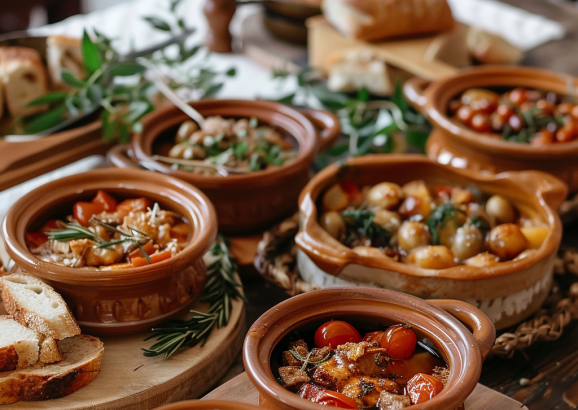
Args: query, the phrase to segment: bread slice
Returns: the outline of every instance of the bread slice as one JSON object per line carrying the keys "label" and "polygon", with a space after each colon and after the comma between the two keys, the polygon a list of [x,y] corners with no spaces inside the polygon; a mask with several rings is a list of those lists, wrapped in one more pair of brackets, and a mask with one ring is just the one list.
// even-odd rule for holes
{"label": "bread slice", "polygon": [[25,368],[34,364],[38,361],[39,353],[39,346],[40,338],[37,332],[26,327],[17,322],[8,316],[0,316],[0,372],[8,371]]}
{"label": "bread slice", "polygon": [[48,364],[58,362],[62,360],[62,356],[59,348],[56,339],[47,336],[41,335],[41,339],[39,349],[39,355],[38,359],[40,363]]}
{"label": "bread slice", "polygon": [[3,83],[6,105],[11,115],[16,118],[34,114],[45,110],[49,107],[45,105],[29,107],[27,105],[34,100],[48,93],[48,84],[46,71],[39,54],[36,50],[30,48],[11,46],[0,47],[0,78]]}
{"label": "bread slice", "polygon": [[52,85],[56,88],[67,88],[61,77],[62,69],[68,69],[77,79],[83,79],[86,75],[81,48],[81,41],[79,38],[57,35],[52,35],[47,38],[47,57],[48,69]]}
{"label": "bread slice", "polygon": [[80,329],[63,299],[53,288],[33,276],[19,273],[5,276],[0,278],[0,285],[2,297],[6,311],[20,323],[45,335],[60,340],[80,334]]}
{"label": "bread slice", "polygon": [[27,401],[48,400],[66,396],[89,384],[99,374],[104,350],[103,343],[97,338],[85,335],[78,335],[58,342],[64,359],[58,363],[39,367],[40,365],[34,367],[0,374],[0,404],[13,403],[22,400]]}

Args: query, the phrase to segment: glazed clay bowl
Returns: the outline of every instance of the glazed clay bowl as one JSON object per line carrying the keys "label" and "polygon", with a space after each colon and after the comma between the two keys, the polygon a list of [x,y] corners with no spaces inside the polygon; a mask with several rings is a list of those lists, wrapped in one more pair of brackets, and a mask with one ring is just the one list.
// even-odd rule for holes
{"label": "glazed clay bowl", "polygon": [[[67,177],[46,184],[30,192],[17,201],[9,210],[2,224],[2,234],[10,256],[21,270],[39,277],[61,294],[84,332],[96,335],[119,335],[146,331],[156,324],[184,313],[202,290],[206,277],[206,270],[202,258],[216,238],[217,226],[213,207],[204,195],[195,188],[174,178],[139,170],[100,169]],[[99,189],[105,190],[118,199],[145,197],[158,203],[162,209],[172,210],[182,215],[193,228],[188,245],[178,254],[167,260],[143,267],[112,270],[81,269],[62,266],[41,260],[31,253],[26,246],[25,235],[27,231],[37,229],[49,219],[62,217],[70,213],[73,204],[78,201],[90,201]]]}
{"label": "glazed clay bowl", "polygon": [[[363,284],[392,289],[424,298],[443,299],[458,299],[469,303],[481,309],[499,329],[518,323],[539,309],[547,296],[552,285],[553,267],[562,232],[562,226],[556,211],[566,196],[566,187],[558,180],[548,174],[535,171],[513,172],[497,174],[482,174],[467,170],[461,170],[445,166],[418,155],[372,155],[347,160],[339,167],[335,165],[329,166],[316,175],[304,189],[300,198],[301,229],[295,239],[299,249],[297,257],[298,268],[305,281],[324,287]],[[330,236],[318,223],[319,212],[317,208],[318,199],[325,190],[338,181],[349,180],[361,186],[370,185],[386,181],[402,185],[416,179],[424,180],[427,185],[475,185],[485,194],[499,194],[507,198],[520,210],[533,218],[538,218],[549,226],[550,232],[539,249],[527,258],[503,262],[491,267],[481,268],[463,265],[439,270],[424,269],[398,262],[384,256],[362,256]]]}
{"label": "glazed clay bowl", "polygon": [[556,92],[561,95],[568,94],[568,85],[578,86],[578,81],[574,77],[542,69],[514,66],[483,66],[464,70],[453,76],[432,83],[416,78],[411,79],[404,84],[404,94],[414,107],[426,115],[435,128],[428,140],[427,153],[429,157],[441,163],[456,167],[495,172],[527,170],[538,170],[550,173],[568,184],[570,192],[578,192],[578,140],[541,146],[510,142],[479,133],[450,119],[447,114],[447,108],[450,101],[468,88],[489,88],[496,87],[512,89],[516,87],[524,87]]}
{"label": "glazed clay bowl", "polygon": [[[293,297],[275,306],[260,317],[250,328],[244,343],[243,358],[247,375],[259,392],[259,406],[274,410],[318,410],[328,407],[310,402],[287,390],[278,383],[271,368],[272,352],[281,340],[295,330],[307,328],[314,332],[316,327],[330,320],[346,320],[354,326],[364,325],[409,323],[420,340],[426,337],[433,343],[450,369],[450,377],[444,390],[426,403],[410,406],[414,410],[436,409],[454,410],[463,403],[476,386],[481,372],[482,362],[489,352],[495,339],[495,330],[489,319],[477,309],[463,302],[448,300],[425,301],[418,298],[389,290],[365,287],[348,287],[319,290]],[[459,321],[463,322],[473,330],[473,335]]]}
{"label": "glazed clay bowl", "polygon": [[[255,100],[203,100],[190,104],[205,117],[220,115],[224,118],[257,118],[259,122],[273,126],[285,132],[298,148],[298,154],[296,158],[280,167],[274,167],[263,171],[239,175],[230,175],[226,177],[201,175],[174,169],[151,158],[154,154],[166,154],[172,145],[179,125],[189,118],[177,108],[172,106],[152,112],[143,122],[143,132],[133,135],[129,160],[123,153],[121,147],[109,152],[109,159],[115,165],[121,167],[135,167],[139,164],[145,168],[176,177],[193,185],[207,195],[215,207],[218,217],[219,230],[228,233],[242,233],[255,232],[265,229],[294,211],[299,194],[309,179],[309,167],[318,153],[332,145],[340,131],[338,119],[334,115],[324,111],[312,110],[301,112],[279,103]],[[314,124],[318,125],[323,131],[318,132]]]}
{"label": "glazed clay bowl", "polygon": [[170,404],[156,408],[156,410],[258,410],[259,407],[244,403],[235,402],[218,400],[189,400]]}

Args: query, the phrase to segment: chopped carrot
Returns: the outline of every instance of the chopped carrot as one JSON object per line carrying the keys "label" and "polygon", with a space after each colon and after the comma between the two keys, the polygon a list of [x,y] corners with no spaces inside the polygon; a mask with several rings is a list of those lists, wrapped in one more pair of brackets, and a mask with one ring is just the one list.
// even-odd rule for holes
{"label": "chopped carrot", "polygon": [[83,202],[82,201],[74,204],[73,209],[73,215],[75,220],[80,224],[85,227],[90,226],[90,220],[94,215],[99,214],[104,211],[104,207],[101,203]]}
{"label": "chopped carrot", "polygon": [[[143,249],[148,255],[151,255],[155,253],[158,248],[154,243],[152,240],[141,246]],[[140,248],[138,248],[134,250],[129,254],[129,259],[132,260],[132,258],[139,257],[144,257]]]}
{"label": "chopped carrot", "polygon": [[145,211],[149,208],[152,208],[153,202],[145,198],[136,198],[134,199],[130,199],[123,201],[117,205],[116,210],[120,215],[125,216],[129,214],[130,212]]}
{"label": "chopped carrot", "polygon": [[[150,256],[150,263],[152,264],[160,262],[170,258],[172,254],[171,250],[166,250],[161,252],[154,254]],[[138,267],[145,266],[149,264],[146,258],[142,257],[135,257],[131,259],[131,263],[133,267]]]}
{"label": "chopped carrot", "polygon": [[178,223],[171,227],[170,232],[171,237],[176,239],[180,241],[186,241],[191,231],[191,227],[189,224],[182,222],[183,223]]}
{"label": "chopped carrot", "polygon": [[29,249],[30,248],[36,248],[47,242],[48,238],[48,237],[45,233],[41,232],[27,232],[25,238],[26,236],[26,243]]}
{"label": "chopped carrot", "polygon": [[116,208],[117,204],[117,200],[110,195],[106,192],[102,190],[98,190],[97,195],[93,199],[91,203],[103,205],[104,211],[109,212],[114,212]]}
{"label": "chopped carrot", "polygon": [[133,267],[131,263],[116,263],[109,265],[100,267],[101,270],[115,270],[131,268]]}

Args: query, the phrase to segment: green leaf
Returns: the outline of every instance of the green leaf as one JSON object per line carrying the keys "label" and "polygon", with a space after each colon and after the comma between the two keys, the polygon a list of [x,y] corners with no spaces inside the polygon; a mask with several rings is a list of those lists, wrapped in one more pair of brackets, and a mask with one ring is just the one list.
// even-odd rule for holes
{"label": "green leaf", "polygon": [[348,151],[349,147],[349,146],[345,144],[346,145],[340,145],[334,146],[328,149],[327,152],[329,154],[333,156],[338,156],[343,154]]}
{"label": "green leaf", "polygon": [[357,98],[359,101],[368,102],[370,98],[370,94],[367,88],[363,87],[358,93]]}
{"label": "green leaf", "polygon": [[243,142],[236,145],[234,151],[236,157],[241,160],[244,159],[249,148],[249,146],[248,142]]}
{"label": "green leaf", "polygon": [[69,85],[70,85],[77,88],[82,88],[86,87],[86,83],[85,82],[78,79],[69,71],[65,69],[62,69],[61,74],[62,80]]}
{"label": "green leaf", "polygon": [[130,141],[129,132],[127,125],[119,123],[118,125],[119,139],[121,143],[127,143]]}
{"label": "green leaf", "polygon": [[181,0],[171,0],[170,9],[170,11],[174,13],[175,12],[178,5],[180,4]]}
{"label": "green leaf", "polygon": [[133,123],[139,119],[148,112],[152,111],[153,107],[151,103],[147,101],[134,101],[130,103],[127,113],[123,115],[124,119],[129,123]]}
{"label": "green leaf", "polygon": [[235,76],[236,74],[236,69],[237,68],[233,67],[226,71],[226,76],[231,77]]}
{"label": "green leaf", "polygon": [[27,134],[33,134],[38,133],[58,125],[63,122],[64,118],[65,106],[63,105],[55,108],[39,115],[27,124],[24,131]]}
{"label": "green leaf", "polygon": [[61,102],[65,100],[68,94],[64,92],[56,92],[48,94],[47,94],[27,104],[27,107],[42,105],[46,104],[50,104],[58,102]]}
{"label": "green leaf", "polygon": [[219,83],[211,86],[207,89],[205,91],[203,98],[207,98],[213,96],[219,92],[222,88],[224,85],[223,83]]}
{"label": "green leaf", "polygon": [[120,63],[114,65],[108,70],[108,74],[112,76],[130,76],[142,73],[146,71],[146,67],[142,65],[135,62],[126,62]]}
{"label": "green leaf", "polygon": [[292,104],[294,97],[295,99],[296,93],[292,93],[285,96],[275,100],[273,100],[282,104],[286,104],[287,105]]}
{"label": "green leaf", "polygon": [[201,48],[200,44],[196,46],[194,46],[188,50],[184,51],[181,56],[181,61],[184,61],[194,56]]}
{"label": "green leaf", "polygon": [[397,105],[400,110],[404,113],[405,118],[405,114],[410,108],[403,94],[403,84],[400,80],[396,81],[394,89],[394,93],[391,99],[392,102]]}
{"label": "green leaf", "polygon": [[92,41],[85,30],[83,34],[82,45],[82,52],[84,63],[85,68],[89,74],[94,73],[102,64],[102,60],[100,52],[97,46]]}
{"label": "green leaf", "polygon": [[345,94],[331,91],[324,87],[320,85],[310,86],[311,93],[325,106],[330,109],[337,110],[346,107],[350,100]]}
{"label": "green leaf", "polygon": [[165,21],[156,17],[152,16],[147,16],[142,18],[155,28],[163,31],[167,31],[170,32],[171,28],[169,24]]}
{"label": "green leaf", "polygon": [[101,102],[103,98],[103,87],[99,84],[94,84],[89,87],[89,88],[87,92],[87,96],[90,101],[91,101],[92,105],[100,105]]}
{"label": "green leaf", "polygon": [[234,153],[233,149],[229,148],[218,155],[212,158],[212,162],[217,165],[224,165]]}
{"label": "green leaf", "polygon": [[107,142],[111,142],[114,137],[116,132],[117,124],[115,121],[110,121],[110,113],[108,110],[104,110],[102,117],[103,133],[104,140]]}
{"label": "green leaf", "polygon": [[429,132],[423,131],[408,131],[405,133],[407,141],[409,145],[416,148],[420,150],[420,152],[425,153],[427,140],[429,136]]}

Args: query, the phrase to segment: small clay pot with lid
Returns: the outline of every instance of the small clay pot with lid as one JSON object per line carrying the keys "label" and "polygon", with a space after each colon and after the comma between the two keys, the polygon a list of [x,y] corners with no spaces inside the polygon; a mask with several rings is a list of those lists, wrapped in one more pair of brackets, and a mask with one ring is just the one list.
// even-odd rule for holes
{"label": "small clay pot with lid", "polygon": [[[199,190],[172,177],[138,170],[100,169],[63,178],[46,184],[26,194],[10,208],[2,224],[2,234],[9,254],[20,270],[39,277],[62,295],[83,331],[95,335],[116,335],[134,333],[148,330],[156,324],[186,312],[202,290],[206,277],[206,269],[202,258],[215,240],[217,231],[216,215],[210,202]],[[179,213],[193,228],[186,247],[170,259],[142,267],[111,270],[98,270],[94,268],[72,268],[41,260],[31,253],[26,244],[25,233],[37,229],[50,219],[61,218],[69,212],[76,201],[90,201],[98,190],[104,190],[119,199],[144,197],[158,203],[161,208]]]}
{"label": "small clay pot with lid", "polygon": [[435,127],[427,142],[427,153],[430,158],[444,164],[459,168],[489,171],[496,173],[506,171],[537,170],[549,173],[559,178],[567,184],[571,193],[578,191],[578,140],[539,146],[505,141],[498,135],[482,134],[451,120],[448,115],[449,102],[466,90],[472,88],[490,88],[512,89],[519,87],[555,92],[559,95],[567,95],[569,85],[576,88],[578,81],[575,77],[542,69],[516,66],[481,66],[462,70],[455,75],[434,82],[430,82],[417,78],[410,79],[404,85],[404,94],[414,107],[425,115]]}
{"label": "small clay pot with lid", "polygon": [[[260,317],[251,327],[246,337],[243,352],[243,357],[247,375],[259,392],[259,406],[273,410],[319,410],[327,407],[303,399],[283,387],[275,378],[270,363],[273,350],[281,340],[292,332],[306,327],[317,326],[329,320],[346,320],[355,327],[357,323],[401,323],[410,324],[419,338],[426,337],[433,343],[449,367],[450,375],[447,383],[442,392],[427,402],[411,406],[415,410],[435,409],[440,410],[453,410],[461,406],[477,384],[481,371],[482,362],[490,351],[495,338],[495,329],[487,317],[477,309],[462,302],[449,300],[427,301],[390,290],[363,287],[350,287],[319,290],[293,297],[275,306]],[[473,330],[473,334],[462,324],[460,320]]]}
{"label": "small clay pot with lid", "polygon": [[176,177],[193,185],[206,194],[215,207],[218,216],[219,230],[231,234],[241,234],[259,231],[271,226],[295,210],[299,193],[309,180],[309,167],[316,155],[332,145],[340,134],[339,120],[332,114],[321,110],[309,110],[299,111],[291,107],[275,102],[255,100],[203,100],[190,104],[205,117],[218,116],[225,118],[256,118],[262,124],[271,126],[284,133],[298,149],[297,157],[279,167],[272,167],[262,171],[226,176],[208,176],[174,169],[151,158],[154,154],[165,155],[174,143],[174,138],[179,125],[189,118],[177,108],[172,106],[154,111],[143,120],[143,131],[133,135],[130,147],[120,146],[110,151],[108,157],[115,166],[126,168],[142,166],[147,169]]}

